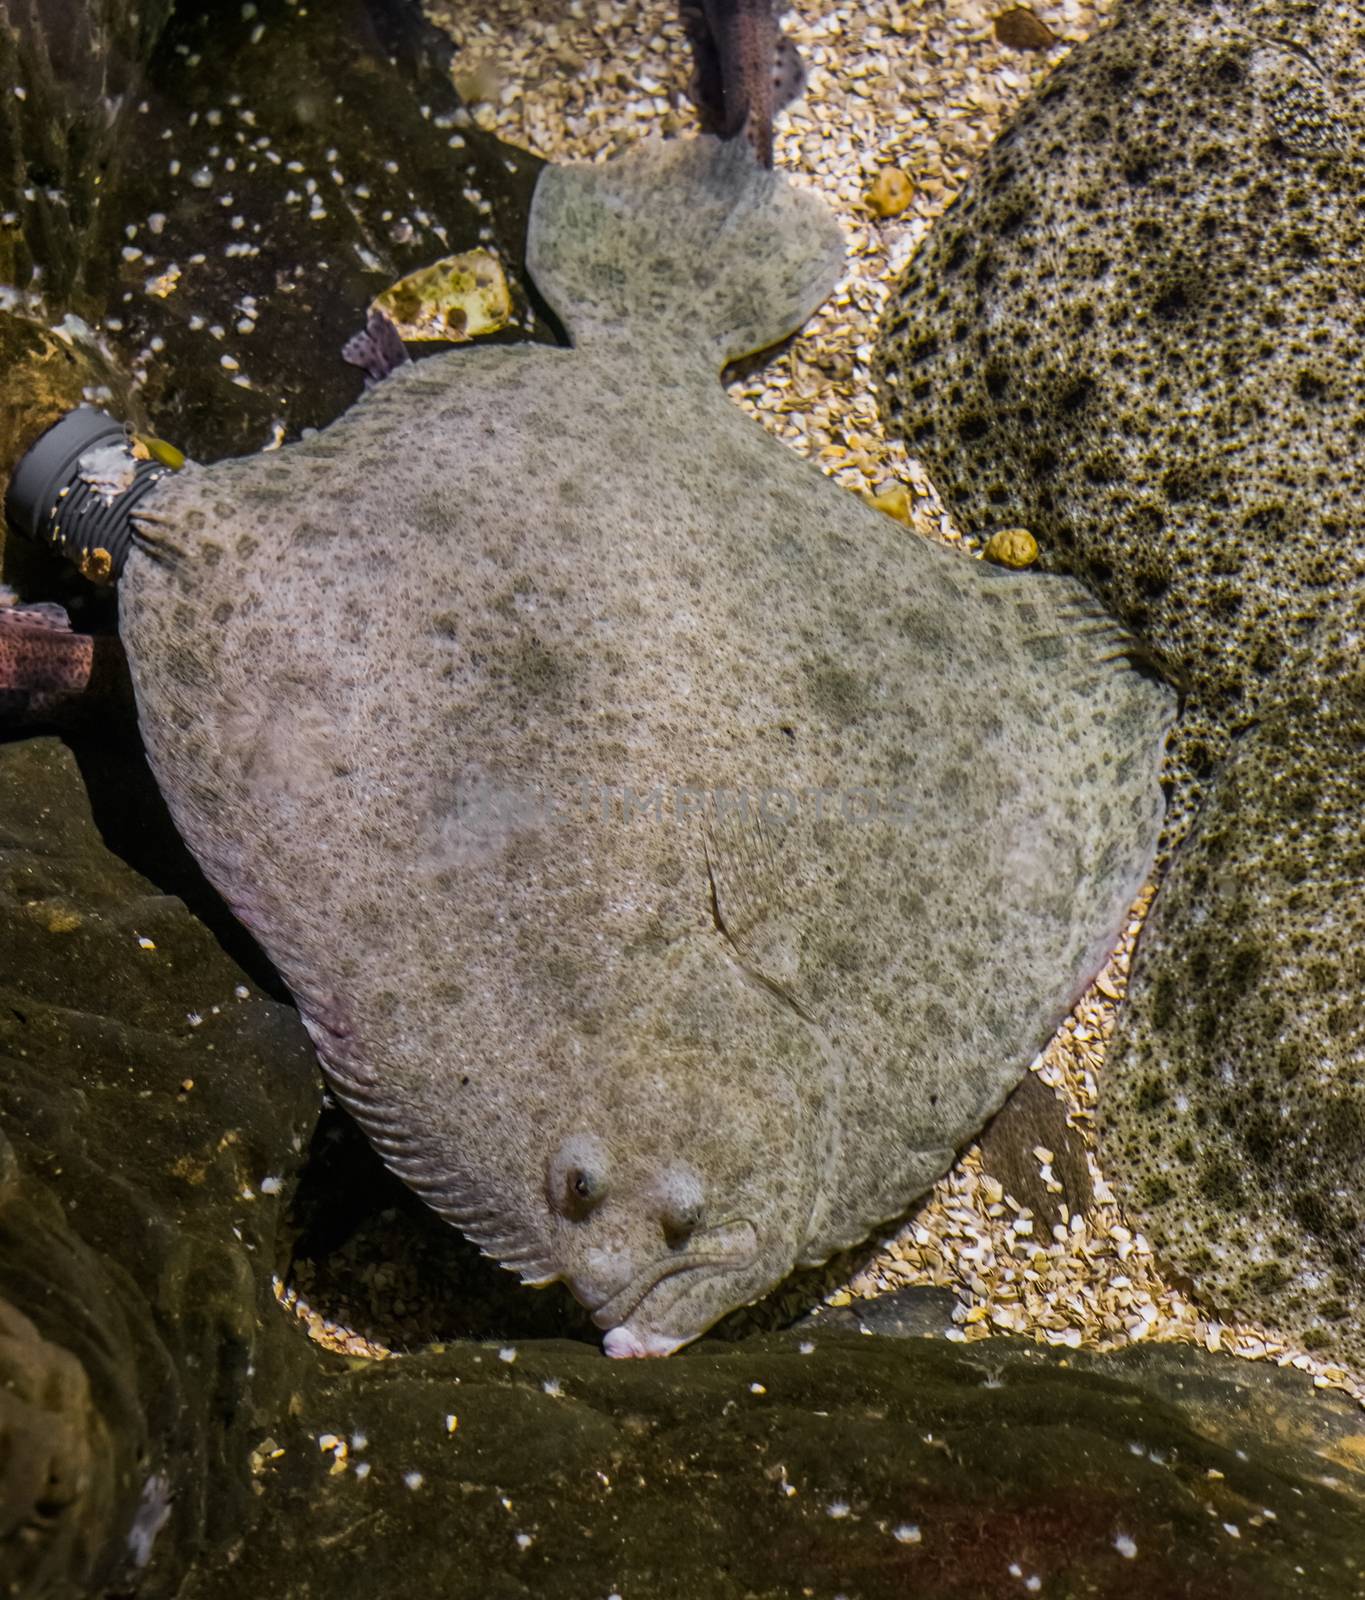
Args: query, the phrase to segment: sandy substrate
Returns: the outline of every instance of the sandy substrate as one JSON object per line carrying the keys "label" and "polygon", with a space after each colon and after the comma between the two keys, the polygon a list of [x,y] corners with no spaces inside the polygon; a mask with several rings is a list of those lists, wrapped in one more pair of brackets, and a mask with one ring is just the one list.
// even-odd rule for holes
{"label": "sandy substrate", "polygon": [[[835,5],[799,0],[785,21],[810,70],[806,95],[779,118],[775,164],[829,200],[846,227],[849,275],[829,304],[779,356],[729,385],[734,401],[851,491],[873,498],[918,534],[965,546],[919,465],[881,432],[870,374],[871,349],[880,313],[899,271],[965,182],[976,160],[1035,86],[1112,12],[1114,3],[1067,0],[1034,8],[1060,41],[1046,52],[1011,49],[997,40],[993,22],[1002,5],[970,0],[871,0]],[[1093,1193],[1075,1211],[1045,1146],[1032,1151],[1051,1210],[1024,1207],[987,1171],[974,1144],[905,1227],[825,1295],[832,1306],[913,1283],[948,1287],[958,1300],[952,1337],[972,1342],[1002,1330],[1073,1348],[1112,1348],[1143,1339],[1178,1340],[1301,1368],[1365,1401],[1365,1387],[1248,1324],[1225,1324],[1203,1313],[1163,1277],[1141,1232],[1126,1220],[1094,1161],[1092,1132],[1096,1086],[1148,892],[1134,909],[1123,945],[1033,1069],[1065,1099],[1067,1125],[1080,1136]],[[691,62],[672,0],[432,0],[429,10],[461,47],[456,79],[476,122],[553,160],[600,159],[650,133],[681,132],[696,125],[685,91]],[[289,1294],[323,1342],[380,1351]],[[908,179],[909,204],[895,216],[878,217],[868,201]]]}

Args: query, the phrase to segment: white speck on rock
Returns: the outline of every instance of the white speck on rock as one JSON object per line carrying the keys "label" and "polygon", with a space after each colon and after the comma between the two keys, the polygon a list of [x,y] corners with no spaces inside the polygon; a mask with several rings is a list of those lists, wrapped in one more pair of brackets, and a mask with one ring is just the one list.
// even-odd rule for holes
{"label": "white speck on rock", "polygon": [[403,1480],[405,1484],[409,1489],[414,1491],[420,1488],[424,1482],[424,1475],[419,1471],[414,1470],[404,1474]]}
{"label": "white speck on rock", "polygon": [[517,1357],[517,1351],[515,1347],[508,1346],[500,1349],[498,1353],[499,1359],[505,1363],[510,1364],[516,1361]]}
{"label": "white speck on rock", "polygon": [[1134,1559],[1138,1550],[1136,1544],[1131,1536],[1125,1533],[1119,1533],[1114,1540],[1114,1546],[1120,1555],[1128,1559]]}
{"label": "white speck on rock", "polygon": [[921,1542],[922,1536],[919,1526],[911,1523],[903,1523],[896,1526],[893,1530],[893,1536],[897,1542],[904,1544],[916,1544]]}
{"label": "white speck on rock", "polygon": [[148,1564],[157,1535],[168,1519],[172,1508],[169,1480],[163,1474],[152,1474],[144,1483],[137,1511],[127,1537],[127,1546],[135,1566],[141,1569]]}
{"label": "white speck on rock", "polygon": [[848,1503],[843,1501],[833,1501],[826,1508],[827,1514],[833,1519],[840,1520],[846,1518],[850,1515],[850,1507]]}

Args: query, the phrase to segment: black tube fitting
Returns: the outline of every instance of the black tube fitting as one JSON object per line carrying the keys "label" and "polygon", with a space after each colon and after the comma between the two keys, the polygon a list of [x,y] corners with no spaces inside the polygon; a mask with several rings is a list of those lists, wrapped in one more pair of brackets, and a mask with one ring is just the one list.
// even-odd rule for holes
{"label": "black tube fitting", "polygon": [[[156,459],[136,460],[129,449],[125,425],[94,407],[82,406],[67,414],[37,440],[15,468],[5,499],[5,514],[10,527],[20,535],[54,544],[85,576],[99,582],[113,582],[121,572],[133,539],[131,513],[149,489],[172,469]],[[126,486],[118,489],[91,477],[87,466],[93,453],[111,448],[126,453]]]}

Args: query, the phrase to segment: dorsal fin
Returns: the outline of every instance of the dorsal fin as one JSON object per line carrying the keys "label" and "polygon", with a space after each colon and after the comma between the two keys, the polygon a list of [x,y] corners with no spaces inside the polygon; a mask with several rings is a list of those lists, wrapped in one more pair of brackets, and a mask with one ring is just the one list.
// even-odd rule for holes
{"label": "dorsal fin", "polygon": [[771,346],[800,326],[831,292],[841,272],[845,253],[840,225],[819,197],[758,166],[743,141],[725,142],[708,136],[676,142],[649,141],[607,165],[550,166],[541,173],[532,203],[527,254],[531,275],[578,345],[611,340],[630,343],[633,356],[648,343],[708,350],[716,370],[737,357]]}

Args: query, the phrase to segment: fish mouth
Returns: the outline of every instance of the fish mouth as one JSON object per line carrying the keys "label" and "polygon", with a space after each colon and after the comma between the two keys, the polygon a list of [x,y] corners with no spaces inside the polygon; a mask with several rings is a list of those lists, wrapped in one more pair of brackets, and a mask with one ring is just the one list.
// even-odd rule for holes
{"label": "fish mouth", "polygon": [[757,1228],[748,1218],[739,1218],[716,1226],[697,1236],[688,1251],[655,1262],[641,1271],[622,1289],[592,1310],[592,1320],[599,1328],[611,1330],[631,1318],[645,1299],[663,1282],[681,1273],[705,1269],[713,1270],[746,1266],[755,1258],[758,1246]]}

